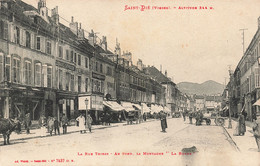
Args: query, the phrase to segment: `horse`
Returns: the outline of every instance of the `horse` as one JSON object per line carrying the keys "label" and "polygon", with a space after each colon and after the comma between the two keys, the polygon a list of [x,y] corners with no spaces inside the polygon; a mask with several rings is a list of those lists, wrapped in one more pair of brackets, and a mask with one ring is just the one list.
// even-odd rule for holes
{"label": "horse", "polygon": [[4,118],[0,119],[0,133],[4,134],[3,135],[4,141],[4,145],[9,144],[10,144],[9,139],[10,139],[10,135],[12,132],[13,131],[17,131],[15,132],[20,133],[21,131],[21,123],[19,121],[11,119],[7,119]]}

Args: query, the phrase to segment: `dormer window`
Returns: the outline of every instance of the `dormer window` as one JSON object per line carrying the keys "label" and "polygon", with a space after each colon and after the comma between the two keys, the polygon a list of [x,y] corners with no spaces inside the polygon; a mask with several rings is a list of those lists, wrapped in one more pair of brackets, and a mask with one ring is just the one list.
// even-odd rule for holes
{"label": "dormer window", "polygon": [[42,11],[42,16],[44,16],[44,11]]}

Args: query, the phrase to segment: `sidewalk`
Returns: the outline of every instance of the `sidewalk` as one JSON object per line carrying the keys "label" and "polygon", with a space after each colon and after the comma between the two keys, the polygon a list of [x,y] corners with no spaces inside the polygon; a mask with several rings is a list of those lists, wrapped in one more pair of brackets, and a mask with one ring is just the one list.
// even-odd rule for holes
{"label": "sidewalk", "polygon": [[[23,129],[21,134],[17,134],[16,132],[12,132],[12,133],[10,136],[10,142],[20,140],[25,140],[39,138],[50,137],[50,135],[51,134],[47,133],[47,128],[46,131],[46,136],[41,137],[41,129],[35,128],[30,130],[30,134],[26,134],[26,131],[24,130]],[[108,126],[104,125],[92,125],[92,131],[95,130],[103,129],[108,128],[123,126],[126,126],[127,124],[127,122],[121,122],[117,123],[112,123],[109,125]],[[68,126],[67,129],[67,134],[75,133],[80,131],[78,128],[78,126]],[[141,123],[151,122],[155,120],[156,119],[147,119],[147,121]],[[3,144],[3,139],[1,134],[0,137],[0,145]],[[60,127],[60,134],[62,137],[62,127]],[[54,131],[53,132],[53,136],[55,136]],[[88,132],[88,129],[85,130]],[[133,125],[137,125],[139,124],[135,124]]]}
{"label": "sidewalk", "polygon": [[229,134],[232,140],[233,140],[240,151],[240,152],[245,153],[245,152],[247,153],[249,152],[253,153],[257,152],[257,147],[254,136],[253,137],[252,128],[252,124],[254,123],[246,121],[246,131],[244,136],[234,136],[233,134],[237,125],[237,123],[233,118],[232,121],[232,129],[228,129],[228,119],[226,119],[225,125],[224,127]]}

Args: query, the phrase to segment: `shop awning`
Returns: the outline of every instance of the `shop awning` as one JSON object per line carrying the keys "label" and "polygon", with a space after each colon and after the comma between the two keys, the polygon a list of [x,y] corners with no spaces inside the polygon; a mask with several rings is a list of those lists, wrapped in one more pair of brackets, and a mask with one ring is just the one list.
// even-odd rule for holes
{"label": "shop awning", "polygon": [[108,107],[111,108],[112,111],[120,111],[124,110],[124,106],[123,108],[121,105],[114,101],[103,101],[103,104]]}
{"label": "shop awning", "polygon": [[132,102],[132,105],[136,108],[141,111],[142,109],[140,105],[138,104],[133,104]]}
{"label": "shop awning", "polygon": [[147,112],[151,112],[151,109],[144,103],[142,103],[143,111],[143,113]]}
{"label": "shop awning", "polygon": [[127,112],[132,111],[137,111],[133,108],[132,103],[128,102],[127,102],[121,102],[121,104]]}
{"label": "shop awning", "polygon": [[164,110],[164,108],[160,105],[158,106],[159,112]]}
{"label": "shop awning", "polygon": [[169,112],[170,114],[171,110],[167,107],[165,105],[164,110],[164,112]]}
{"label": "shop awning", "polygon": [[256,106],[254,105],[259,106],[260,106],[260,99],[259,99],[252,105]]}
{"label": "shop awning", "polygon": [[151,105],[151,112],[154,113],[159,113],[160,111],[159,107],[156,105]]}

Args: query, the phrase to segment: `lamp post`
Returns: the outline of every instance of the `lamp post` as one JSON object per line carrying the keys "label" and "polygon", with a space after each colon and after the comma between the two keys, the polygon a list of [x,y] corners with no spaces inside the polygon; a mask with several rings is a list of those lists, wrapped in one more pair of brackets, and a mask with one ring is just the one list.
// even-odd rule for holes
{"label": "lamp post", "polygon": [[86,118],[88,114],[88,101],[89,101],[86,97],[85,101],[86,109]]}

